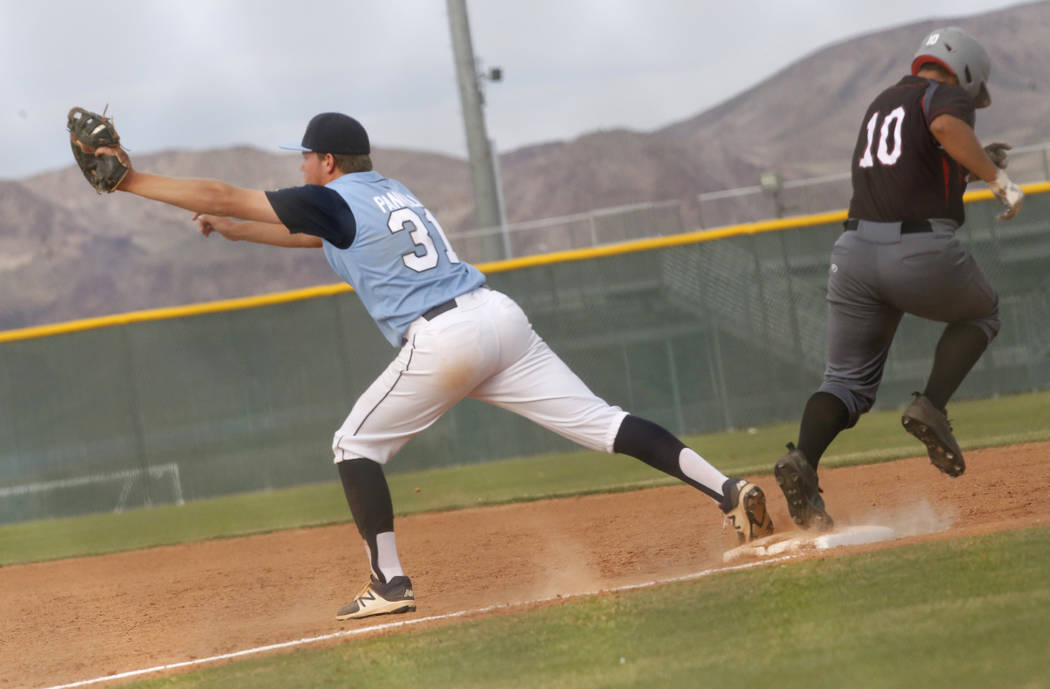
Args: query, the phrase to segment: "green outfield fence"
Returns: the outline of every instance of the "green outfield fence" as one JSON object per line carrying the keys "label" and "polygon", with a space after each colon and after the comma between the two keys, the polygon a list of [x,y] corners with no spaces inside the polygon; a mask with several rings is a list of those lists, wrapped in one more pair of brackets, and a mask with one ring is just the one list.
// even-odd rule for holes
{"label": "green outfield fence", "polygon": [[[0,523],[107,511],[334,479],[330,439],[357,397],[395,355],[345,284],[280,294],[115,316],[0,333]],[[823,373],[826,262],[845,213],[836,212],[724,228],[481,265],[492,285],[519,300],[538,331],[600,396],[684,435],[795,420]],[[1002,331],[958,393],[962,399],[1050,389],[1050,185],[1029,185],[1024,212],[1006,224],[993,219],[1000,206],[987,191],[968,195],[968,221],[959,233],[1001,294]],[[467,399],[414,441],[388,467],[392,472],[567,450],[570,443],[509,413]],[[878,406],[896,407],[925,382],[940,326],[906,316],[891,353]]]}

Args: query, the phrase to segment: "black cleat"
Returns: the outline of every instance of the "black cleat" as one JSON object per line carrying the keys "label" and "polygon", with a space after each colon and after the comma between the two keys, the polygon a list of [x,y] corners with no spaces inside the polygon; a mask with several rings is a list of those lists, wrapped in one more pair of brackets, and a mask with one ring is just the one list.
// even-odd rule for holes
{"label": "black cleat", "polygon": [[785,496],[792,520],[803,529],[814,529],[820,531],[827,531],[833,529],[834,521],[827,513],[818,483],[817,473],[800,450],[796,449],[792,443],[788,443],[787,447],[789,451],[776,462],[774,472],[778,484]]}
{"label": "black cleat", "polygon": [[942,472],[951,477],[956,477],[965,473],[965,463],[962,452],[954,437],[951,426],[945,414],[939,410],[923,395],[915,392],[916,399],[904,410],[901,419],[904,429],[919,440],[926,446],[930,462]]}

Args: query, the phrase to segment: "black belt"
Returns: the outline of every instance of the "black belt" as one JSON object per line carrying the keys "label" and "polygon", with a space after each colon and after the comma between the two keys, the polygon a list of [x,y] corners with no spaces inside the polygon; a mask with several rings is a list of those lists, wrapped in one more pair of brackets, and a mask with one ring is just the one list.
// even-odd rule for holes
{"label": "black belt", "polygon": [[422,314],[422,316],[425,320],[429,321],[441,314],[442,314],[457,307],[457,303],[454,298],[431,308]]}
{"label": "black belt", "polygon": [[[928,220],[905,220],[900,223],[901,227],[901,234],[932,232],[932,226]],[[860,220],[856,219],[848,219],[843,224],[845,231],[857,230]]]}

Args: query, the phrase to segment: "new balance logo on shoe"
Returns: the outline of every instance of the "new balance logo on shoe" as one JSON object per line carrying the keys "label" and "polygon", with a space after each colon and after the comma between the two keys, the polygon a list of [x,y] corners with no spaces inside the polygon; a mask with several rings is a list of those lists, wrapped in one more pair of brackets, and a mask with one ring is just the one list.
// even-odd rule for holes
{"label": "new balance logo on shoe", "polygon": [[410,580],[404,576],[399,576],[384,584],[374,580],[370,580],[357,595],[354,600],[339,610],[336,616],[336,620],[356,619],[383,614],[393,614],[414,611],[416,607]]}

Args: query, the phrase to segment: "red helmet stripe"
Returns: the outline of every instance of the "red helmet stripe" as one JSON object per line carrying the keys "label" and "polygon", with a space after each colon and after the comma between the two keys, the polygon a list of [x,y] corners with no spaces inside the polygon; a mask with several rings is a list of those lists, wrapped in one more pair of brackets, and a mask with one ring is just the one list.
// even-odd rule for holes
{"label": "red helmet stripe", "polygon": [[958,76],[953,69],[942,60],[931,55],[919,55],[914,59],[912,66],[912,75],[916,75],[923,63],[932,62],[939,65],[958,78]]}

